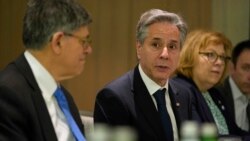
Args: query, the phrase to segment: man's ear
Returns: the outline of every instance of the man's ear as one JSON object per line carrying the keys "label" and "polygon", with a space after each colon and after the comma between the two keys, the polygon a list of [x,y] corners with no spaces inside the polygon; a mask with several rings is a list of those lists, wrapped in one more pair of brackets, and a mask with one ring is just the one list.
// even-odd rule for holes
{"label": "man's ear", "polygon": [[138,41],[136,41],[136,49],[137,59],[140,60],[140,54],[142,53],[140,53],[142,49],[142,44]]}
{"label": "man's ear", "polygon": [[53,51],[54,52],[57,54],[59,54],[60,53],[62,48],[61,49],[62,42],[62,38],[64,35],[64,33],[62,32],[58,32],[54,33],[51,39],[51,48]]}

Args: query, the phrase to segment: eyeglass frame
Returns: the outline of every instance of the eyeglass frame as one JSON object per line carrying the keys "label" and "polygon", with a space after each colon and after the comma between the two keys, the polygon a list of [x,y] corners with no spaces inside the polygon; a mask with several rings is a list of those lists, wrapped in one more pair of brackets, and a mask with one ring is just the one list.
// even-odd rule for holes
{"label": "eyeglass frame", "polygon": [[89,35],[88,37],[84,39],[71,33],[64,32],[65,37],[66,36],[73,37],[79,40],[81,44],[84,48],[86,48],[90,46],[92,42],[92,40]]}
{"label": "eyeglass frame", "polygon": [[199,54],[205,55],[209,61],[213,63],[217,61],[219,57],[220,59],[221,60],[225,63],[230,60],[231,60],[231,57],[227,56],[219,55],[214,51],[207,52],[209,51],[206,52],[204,51],[205,52],[200,51]]}

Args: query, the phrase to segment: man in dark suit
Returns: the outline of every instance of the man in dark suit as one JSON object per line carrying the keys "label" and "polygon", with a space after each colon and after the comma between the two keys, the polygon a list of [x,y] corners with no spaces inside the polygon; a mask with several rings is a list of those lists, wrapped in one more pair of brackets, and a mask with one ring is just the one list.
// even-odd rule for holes
{"label": "man in dark suit", "polygon": [[225,96],[225,100],[227,101],[228,106],[231,116],[235,121],[240,128],[246,131],[250,131],[249,128],[250,128],[249,124],[250,124],[249,120],[250,118],[250,106],[248,109],[250,94],[250,40],[246,40],[237,44],[233,50],[232,55],[232,61],[230,64],[230,70],[229,68],[230,73],[229,77],[225,80],[224,84],[219,87],[219,89],[224,96]]}
{"label": "man in dark suit", "polygon": [[[0,141],[7,141],[71,141],[80,138],[84,141],[84,125],[82,124],[78,110],[71,96],[60,84],[61,81],[76,76],[82,72],[87,55],[91,53],[92,49],[89,43],[89,31],[88,26],[92,21],[86,10],[77,3],[70,0],[45,0],[41,1],[29,1],[23,22],[23,41],[26,49],[24,53],[18,58],[1,71],[0,76]],[[65,106],[63,109],[54,94],[56,90],[61,88],[60,93],[62,97],[66,97],[65,103],[69,106],[69,113],[65,114]],[[69,121],[76,126],[73,129]],[[74,133],[77,129],[77,135]],[[70,121],[68,117],[71,117]]]}
{"label": "man in dark suit", "polygon": [[[101,123],[105,123],[112,126],[128,126],[133,128],[137,133],[139,141],[163,141],[178,140],[178,130],[180,127],[180,122],[182,118],[187,119],[189,115],[189,95],[179,95],[172,82],[168,82],[168,79],[176,68],[181,47],[186,35],[186,25],[178,15],[157,9],[152,9],[142,14],[137,26],[137,41],[136,46],[137,56],[139,63],[135,68],[109,84],[98,93],[96,99],[94,113],[94,120],[95,124]],[[167,91],[163,93],[163,98],[165,102],[163,107],[161,107],[155,97],[155,92],[160,89],[167,89]],[[160,111],[165,108],[169,118],[161,118],[162,113]],[[168,126],[164,126],[164,121],[168,121]]]}

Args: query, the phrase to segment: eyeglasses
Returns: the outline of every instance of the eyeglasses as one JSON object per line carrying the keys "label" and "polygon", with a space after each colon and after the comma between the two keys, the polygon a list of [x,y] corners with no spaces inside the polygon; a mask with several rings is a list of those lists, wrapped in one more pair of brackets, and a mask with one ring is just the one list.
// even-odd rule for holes
{"label": "eyeglasses", "polygon": [[199,52],[199,54],[201,54],[207,57],[208,60],[213,63],[217,61],[218,58],[224,62],[225,63],[231,59],[231,57],[220,55],[219,55],[215,52]]}
{"label": "eyeglasses", "polygon": [[83,39],[82,38],[77,36],[70,33],[68,33],[64,32],[64,35],[68,36],[73,37],[79,40],[81,44],[84,48],[86,48],[90,46],[92,42],[91,38],[88,36],[87,38]]}

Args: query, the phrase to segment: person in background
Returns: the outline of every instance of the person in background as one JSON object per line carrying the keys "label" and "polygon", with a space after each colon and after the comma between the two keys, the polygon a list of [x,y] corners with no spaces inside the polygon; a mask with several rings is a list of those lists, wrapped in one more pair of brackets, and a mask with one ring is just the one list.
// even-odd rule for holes
{"label": "person in background", "polygon": [[250,131],[250,125],[249,127],[250,121],[250,107],[249,103],[250,93],[250,40],[246,40],[237,44],[233,50],[232,55],[232,60],[229,66],[229,75],[226,79],[223,84],[218,87],[222,94],[224,94],[225,98],[227,102],[230,113],[232,117],[240,128],[246,131]]}
{"label": "person in background", "polygon": [[[176,68],[179,56],[187,31],[187,26],[177,14],[157,9],[150,9],[141,15],[140,19],[137,25],[136,40],[136,51],[139,64],[134,67],[134,69],[108,84],[98,92],[95,102],[94,115],[94,124],[107,124],[111,126],[127,126],[131,127],[136,131],[139,141],[176,141],[179,139],[178,135],[178,131],[181,122],[181,118],[188,118],[191,109],[189,101],[189,95],[180,95],[176,93],[175,84],[167,81]],[[159,100],[163,100],[163,102],[159,105]],[[157,96],[161,96],[163,97],[158,99]]]}
{"label": "person in background", "polygon": [[218,129],[218,133],[220,136],[233,135],[238,135],[240,136],[245,135],[245,132],[239,129],[228,113],[228,109],[225,104],[225,102],[221,94],[215,87],[223,81],[227,74],[227,66],[231,56],[232,45],[229,39],[222,34],[218,32],[201,30],[196,30],[189,33],[183,47],[183,49],[180,55],[179,63],[176,72],[176,76],[172,80],[179,84],[175,86],[178,87],[179,93],[185,94],[189,94],[193,95],[192,100],[193,106],[192,116],[192,120],[196,121],[199,123],[214,123]]}
{"label": "person in background", "polygon": [[[80,74],[84,68],[86,62],[86,58],[92,51],[90,44],[89,24],[92,22],[91,18],[85,9],[75,1],[71,0],[33,0],[28,3],[26,12],[23,21],[23,41],[25,48],[25,52],[20,55],[16,60],[12,62],[1,71],[0,76],[0,141],[71,141],[75,140],[80,141],[85,141],[84,132],[84,126],[81,121],[77,107],[68,91],[59,82],[68,79]],[[64,102],[64,107],[60,104]]]}

